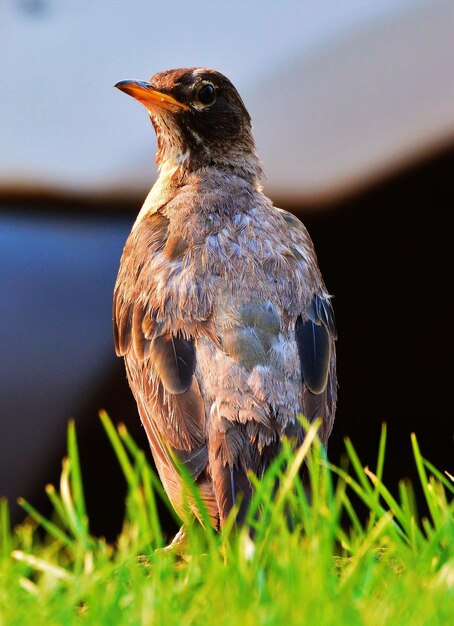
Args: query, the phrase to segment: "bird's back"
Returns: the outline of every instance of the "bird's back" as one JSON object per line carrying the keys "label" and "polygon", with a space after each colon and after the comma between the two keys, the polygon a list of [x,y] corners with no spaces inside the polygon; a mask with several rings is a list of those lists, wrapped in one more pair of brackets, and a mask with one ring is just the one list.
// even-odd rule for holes
{"label": "bird's back", "polygon": [[286,212],[275,208],[256,186],[236,175],[207,169],[203,177],[198,173],[184,179],[165,195],[153,191],[125,246],[115,290],[114,317],[117,354],[125,356],[127,372],[163,483],[179,515],[186,516],[175,459],[184,464],[198,483],[214,525],[222,523],[239,495],[243,499],[242,515],[252,492],[247,471],[261,475],[278,451],[282,437],[287,435],[300,444],[303,434],[296,414],[322,418],[321,438],[326,441],[332,428],[336,399],[335,350],[335,324],[330,302],[318,268],[312,242],[300,220]]}

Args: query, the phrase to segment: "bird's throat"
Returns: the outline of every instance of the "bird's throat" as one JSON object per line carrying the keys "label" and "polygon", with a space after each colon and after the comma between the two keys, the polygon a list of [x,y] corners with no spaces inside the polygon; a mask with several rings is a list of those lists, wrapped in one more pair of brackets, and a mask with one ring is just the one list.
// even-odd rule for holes
{"label": "bird's throat", "polygon": [[178,163],[168,160],[164,160],[160,165],[158,177],[147,196],[133,226],[133,231],[142,219],[151,214],[156,212],[159,208],[166,204],[175,194],[175,185],[171,183],[178,174],[180,170],[183,175],[181,167]]}

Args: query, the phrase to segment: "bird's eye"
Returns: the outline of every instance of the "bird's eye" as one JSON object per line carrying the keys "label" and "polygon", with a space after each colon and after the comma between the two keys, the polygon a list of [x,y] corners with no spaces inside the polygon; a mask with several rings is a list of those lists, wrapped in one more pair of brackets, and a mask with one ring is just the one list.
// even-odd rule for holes
{"label": "bird's eye", "polygon": [[214,85],[210,83],[202,83],[196,86],[196,103],[204,107],[208,107],[214,103],[216,98],[215,89]]}

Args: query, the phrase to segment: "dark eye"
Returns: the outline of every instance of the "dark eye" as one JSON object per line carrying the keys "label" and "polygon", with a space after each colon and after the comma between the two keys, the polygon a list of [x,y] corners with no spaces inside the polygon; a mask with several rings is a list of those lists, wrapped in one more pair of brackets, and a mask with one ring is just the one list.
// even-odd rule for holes
{"label": "dark eye", "polygon": [[197,94],[197,99],[199,103],[205,106],[208,106],[214,103],[215,99],[215,89],[213,85],[209,83],[205,83],[198,89]]}

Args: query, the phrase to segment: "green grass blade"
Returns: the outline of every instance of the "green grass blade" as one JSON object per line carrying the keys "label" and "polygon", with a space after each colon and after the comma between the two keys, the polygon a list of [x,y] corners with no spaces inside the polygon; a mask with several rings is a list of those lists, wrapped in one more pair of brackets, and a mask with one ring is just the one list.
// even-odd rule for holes
{"label": "green grass blade", "polygon": [[112,422],[106,412],[102,410],[99,414],[100,419],[118,460],[128,485],[132,489],[136,484],[136,478],[133,466],[129,459],[124,446],[121,440],[117,430]]}
{"label": "green grass blade", "polygon": [[395,518],[399,523],[403,531],[402,537],[409,543],[411,543],[409,539],[410,529],[407,525],[409,521],[408,517],[405,514],[397,500],[393,497],[391,493],[375,475],[370,470],[366,469],[366,473],[389,508]]}
{"label": "green grass blade", "polygon": [[358,536],[363,536],[364,532],[362,525],[350,500],[346,494],[344,494],[343,503],[346,512]]}
{"label": "green grass blade", "polygon": [[87,515],[85,501],[79,456],[76,433],[75,424],[74,420],[70,420],[68,426],[67,444],[68,446],[68,456],[70,460],[71,470],[71,486],[74,498],[74,502],[79,520],[85,520]]}
{"label": "green grass blade", "polygon": [[180,463],[176,457],[174,457],[173,461],[181,478],[183,487],[183,499],[185,500],[188,511],[193,510],[189,502],[192,500],[198,512],[198,514],[206,534],[206,540],[211,550],[213,550],[218,543],[216,539],[207,508],[202,498],[198,487],[184,465]]}
{"label": "green grass blade", "polygon": [[424,537],[416,522],[417,518],[417,513],[415,499],[411,484],[408,484],[404,481],[399,481],[399,494],[401,505],[402,514],[405,516],[405,530],[411,546],[414,551],[418,549],[424,541]]}
{"label": "green grass blade", "polygon": [[349,581],[360,567],[362,559],[370,552],[376,544],[379,538],[384,532],[386,528],[392,524],[392,513],[387,513],[381,517],[373,529],[366,535],[360,548],[355,555],[354,561],[353,559],[350,565],[346,570],[342,579],[342,587],[345,587]]}
{"label": "green grass blade", "polygon": [[71,529],[75,537],[85,545],[83,546],[87,546],[88,533],[87,522],[86,518],[82,518],[79,516],[74,503],[71,481],[71,462],[69,458],[64,458],[62,465],[62,471],[60,481],[60,495],[65,512]]}
{"label": "green grass blade", "polygon": [[376,474],[378,481],[382,482],[385,456],[387,437],[387,426],[385,422],[382,425],[379,442],[379,446],[377,458],[377,462],[375,474]]}
{"label": "green grass blade", "polygon": [[15,550],[12,554],[13,558],[19,561],[26,563],[31,567],[38,571],[45,573],[58,580],[71,581],[73,580],[73,575],[63,568],[50,563],[47,560],[39,558],[31,554],[27,554],[20,550]]}
{"label": "green grass blade", "polygon": [[[147,461],[146,464],[148,481],[150,481],[153,491],[160,499],[177,522],[180,521],[169,499],[157,474]],[[118,426],[118,432],[130,455],[136,460],[140,454],[144,453],[137,445],[129,433],[125,425],[120,423]]]}
{"label": "green grass blade", "polygon": [[411,440],[415,462],[423,491],[425,496],[426,502],[434,524],[436,527],[441,521],[437,505],[437,500],[432,488],[431,487],[425,470],[424,461],[420,451],[415,433],[411,433]]}
{"label": "green grass blade", "polygon": [[60,541],[65,545],[70,547],[74,547],[74,541],[56,525],[41,514],[29,503],[24,498],[19,498],[18,503],[27,513],[33,519],[52,537]]}
{"label": "green grass blade", "polygon": [[150,479],[151,472],[148,466],[142,468],[142,479],[144,487],[145,501],[147,506],[149,517],[150,526],[157,548],[160,548],[164,546],[164,539],[161,527],[155,495],[155,493],[152,482]]}
{"label": "green grass blade", "polygon": [[454,495],[454,484],[446,475],[441,472],[431,463],[425,458],[421,457],[424,465],[429,472],[433,474],[433,475],[450,493]]}
{"label": "green grass blade", "polygon": [[357,477],[360,485],[365,493],[369,494],[373,494],[373,489],[371,484],[367,478],[365,473],[364,468],[354,448],[350,439],[346,437],[345,441],[345,445],[347,453]]}
{"label": "green grass blade", "polygon": [[45,488],[46,493],[62,526],[68,530],[71,530],[70,522],[62,500],[59,494],[58,495],[55,488],[53,484],[48,484]]}
{"label": "green grass blade", "polygon": [[0,554],[7,556],[11,552],[12,546],[11,524],[10,519],[9,507],[7,499],[3,496],[0,500]]}

